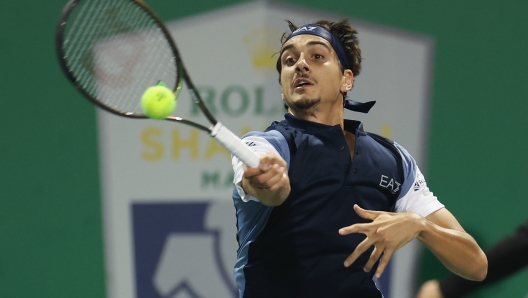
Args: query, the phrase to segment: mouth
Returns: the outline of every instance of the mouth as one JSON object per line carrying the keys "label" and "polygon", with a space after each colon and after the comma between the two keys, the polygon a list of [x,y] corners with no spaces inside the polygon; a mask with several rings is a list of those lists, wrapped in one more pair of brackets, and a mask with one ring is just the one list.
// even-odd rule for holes
{"label": "mouth", "polygon": [[306,88],[310,86],[313,86],[313,82],[305,78],[299,78],[295,80],[294,80],[292,85],[294,89],[297,89]]}

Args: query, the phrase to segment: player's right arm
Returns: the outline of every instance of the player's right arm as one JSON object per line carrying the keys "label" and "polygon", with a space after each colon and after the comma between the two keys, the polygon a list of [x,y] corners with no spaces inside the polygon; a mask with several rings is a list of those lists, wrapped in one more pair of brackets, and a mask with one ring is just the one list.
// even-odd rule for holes
{"label": "player's right arm", "polygon": [[245,135],[242,140],[254,151],[260,156],[260,163],[259,167],[253,168],[245,166],[238,158],[234,157],[232,161],[234,173],[234,183],[241,200],[245,202],[251,201],[258,201],[267,206],[277,206],[283,203],[290,193],[290,181],[287,173],[290,160],[290,153],[288,144],[283,135],[277,131],[272,130],[265,132],[252,132]]}
{"label": "player's right arm", "polygon": [[244,173],[241,185],[245,192],[259,201],[263,204],[269,206],[277,206],[283,203],[291,191],[289,178],[287,174],[287,162],[280,156],[273,152],[268,152],[260,157],[260,166],[256,168],[248,167],[244,165]]}

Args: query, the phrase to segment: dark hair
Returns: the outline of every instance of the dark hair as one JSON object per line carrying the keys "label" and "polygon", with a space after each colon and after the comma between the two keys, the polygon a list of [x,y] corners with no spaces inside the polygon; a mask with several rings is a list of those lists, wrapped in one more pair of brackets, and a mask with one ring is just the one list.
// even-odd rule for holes
{"label": "dark hair", "polygon": [[[345,51],[347,59],[350,65],[350,69],[355,77],[360,74],[361,68],[361,50],[359,46],[359,42],[357,36],[357,32],[350,24],[348,20],[345,19],[337,22],[333,22],[325,20],[319,20],[313,23],[330,31],[341,43]],[[284,33],[281,38],[281,45],[283,45],[289,35],[299,27],[293,24],[290,20],[286,20],[291,31],[290,33]],[[281,65],[281,58],[279,54],[276,64],[276,68],[279,73],[279,81],[280,83]],[[342,71],[344,71],[342,64],[341,66]]]}

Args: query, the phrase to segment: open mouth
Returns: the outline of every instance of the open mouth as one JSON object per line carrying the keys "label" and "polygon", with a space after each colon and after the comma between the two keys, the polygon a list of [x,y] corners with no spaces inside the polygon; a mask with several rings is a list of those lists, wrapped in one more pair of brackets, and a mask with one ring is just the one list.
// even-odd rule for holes
{"label": "open mouth", "polygon": [[313,85],[313,84],[310,80],[302,78],[298,78],[300,79],[296,79],[293,83],[293,88],[295,89],[299,88],[303,88],[308,87]]}

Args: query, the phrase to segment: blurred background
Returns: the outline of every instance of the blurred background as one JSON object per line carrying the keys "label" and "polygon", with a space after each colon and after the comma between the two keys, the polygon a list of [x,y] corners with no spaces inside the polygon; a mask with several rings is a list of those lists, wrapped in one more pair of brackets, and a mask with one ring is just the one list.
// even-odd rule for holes
{"label": "blurred background", "polygon": [[[3,115],[0,120],[0,297],[106,297],[105,257],[96,109],[77,93],[59,69],[55,52],[54,38],[55,28],[65,3],[61,0],[37,1],[6,1],[0,10],[0,75]],[[389,1],[274,1],[318,10],[429,37],[434,45],[430,89],[429,133],[426,148],[427,180],[430,188],[485,249],[510,232],[528,217],[528,197],[525,193],[528,177],[528,157],[525,153],[528,141],[524,133],[528,123],[528,58],[528,2],[520,0],[502,1],[425,1],[411,0]],[[205,13],[245,2],[224,0],[206,1],[175,1],[149,0],[149,5],[166,21]],[[513,277],[475,293],[469,297],[524,297],[527,292],[528,269]],[[420,257],[418,282],[445,276],[448,272],[425,249]],[[405,69],[401,69],[401,76],[405,76]]]}

